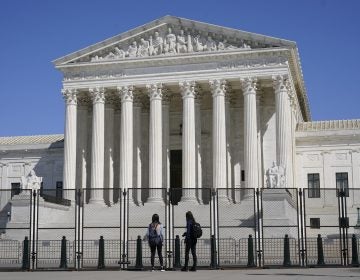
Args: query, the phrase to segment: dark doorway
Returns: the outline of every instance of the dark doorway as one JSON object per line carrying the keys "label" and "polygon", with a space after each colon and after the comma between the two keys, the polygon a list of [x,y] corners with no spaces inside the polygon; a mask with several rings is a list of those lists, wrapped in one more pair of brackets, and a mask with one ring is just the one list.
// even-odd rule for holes
{"label": "dark doorway", "polygon": [[181,200],[182,194],[182,150],[170,150],[170,183],[171,193],[170,200],[171,198],[171,203],[176,205]]}

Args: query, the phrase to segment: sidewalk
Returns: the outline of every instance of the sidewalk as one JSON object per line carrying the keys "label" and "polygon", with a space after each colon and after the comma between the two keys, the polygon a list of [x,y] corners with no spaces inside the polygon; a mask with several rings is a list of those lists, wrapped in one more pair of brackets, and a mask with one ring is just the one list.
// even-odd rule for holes
{"label": "sidewalk", "polygon": [[194,280],[244,280],[267,280],[304,279],[308,280],[325,279],[329,280],[336,279],[352,279],[356,280],[360,279],[360,268],[309,268],[298,269],[254,269],[232,270],[202,270],[195,272],[191,272],[169,271],[165,272],[135,271],[84,271],[80,272],[68,271],[21,272],[0,272],[0,280],[60,280],[64,279],[68,280],[72,279],[81,280],[129,280],[146,279],[153,280],[154,276],[158,280],[184,280],[185,277]]}

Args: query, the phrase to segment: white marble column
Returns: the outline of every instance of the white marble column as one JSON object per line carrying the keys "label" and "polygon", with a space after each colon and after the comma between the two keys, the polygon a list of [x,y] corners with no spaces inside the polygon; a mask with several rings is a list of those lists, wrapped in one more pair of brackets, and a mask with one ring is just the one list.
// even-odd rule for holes
{"label": "white marble column", "polygon": [[146,85],[150,100],[149,133],[149,196],[147,202],[163,202],[162,195],[162,143],[162,85],[160,83],[156,84]]}
{"label": "white marble column", "polygon": [[287,76],[273,76],[273,83],[275,94],[276,116],[276,139],[277,161],[277,165],[284,167],[285,171],[285,187],[292,187],[291,181],[293,180],[288,176],[291,174],[290,170],[292,165],[291,162],[291,157],[290,153],[291,149],[291,112],[289,96],[289,84]]}
{"label": "white marble column", "polygon": [[[64,97],[66,105],[65,114],[65,122],[64,145],[64,154],[63,177],[63,182],[64,198],[74,200],[75,198],[74,192],[68,191],[70,189],[75,189],[76,175],[76,150],[77,128],[77,90],[73,89],[63,89],[62,93]],[[27,174],[24,175],[27,176]]]}
{"label": "white marble column", "polygon": [[233,188],[232,179],[232,171],[233,173],[232,164],[232,155],[231,151],[232,147],[232,139],[231,128],[231,114],[230,101],[230,97],[228,93],[225,99],[225,105],[226,125],[226,149],[227,169],[227,188],[226,195],[229,200],[229,202],[232,198],[232,186]]}
{"label": "white marble column", "polygon": [[186,81],[179,83],[181,93],[183,101],[183,114],[182,137],[182,188],[183,188],[181,201],[186,202],[191,201],[195,203],[196,199],[195,193],[196,179],[195,175],[196,167],[195,161],[196,157],[195,137],[196,135],[195,126],[195,97],[196,93],[195,90],[195,81]]}
{"label": "white marble column", "polygon": [[227,185],[226,178],[226,163],[227,165],[226,156],[226,125],[225,106],[226,80],[213,80],[209,82],[213,100],[212,140],[213,146],[213,188],[216,189],[220,188],[223,189],[219,194],[219,199],[223,200],[227,199],[226,195],[224,191]]}
{"label": "white marble column", "polygon": [[89,91],[92,98],[93,104],[92,131],[92,139],[91,162],[91,178],[90,203],[95,204],[104,204],[104,197],[103,193],[104,183],[104,113],[105,101],[104,88],[91,88]]}
{"label": "white marble column", "polygon": [[170,99],[169,92],[164,92],[164,88],[163,90],[162,107],[163,129],[163,133],[162,137],[163,141],[163,187],[167,189],[171,188],[170,187],[170,139],[169,120],[170,122],[169,115]]}
{"label": "white marble column", "polygon": [[114,101],[112,95],[109,94],[106,99],[105,114],[105,151],[104,158],[105,156],[104,165],[104,169],[105,173],[104,176],[104,185],[106,189],[109,206],[114,204],[113,190],[114,186],[114,157],[113,159],[114,153],[114,129],[115,131],[114,122]]}
{"label": "white marble column", "polygon": [[141,122],[142,116],[142,107],[141,100],[139,95],[134,95],[133,108],[133,122],[134,126],[133,130],[134,136],[134,145],[133,150],[134,148],[133,161],[133,185],[136,190],[133,196],[137,204],[140,205],[142,204],[141,196],[142,180],[142,126]]}
{"label": "white marble column", "polygon": [[[121,121],[120,144],[120,189],[125,190],[133,187],[133,90],[134,90],[133,86],[123,86],[117,88],[120,95],[121,101]],[[129,202],[133,203],[133,196],[129,197]]]}
{"label": "white marble column", "polygon": [[86,156],[88,137],[88,105],[85,100],[82,100],[82,105],[80,102],[78,105],[78,118],[77,122],[82,125],[77,125],[77,142],[78,140],[77,147],[77,183],[76,187],[85,190],[87,185],[86,174],[86,164],[87,160]]}
{"label": "white marble column", "polygon": [[202,192],[202,152],[201,154],[202,148],[202,144],[201,146],[202,138],[202,133],[201,110],[202,94],[203,93],[199,92],[196,94],[195,103],[195,120],[196,140],[195,138],[196,144],[196,177],[197,199],[200,204],[204,203],[203,202],[202,197],[203,197]]}
{"label": "white marble column", "polygon": [[257,139],[257,124],[256,101],[256,78],[245,78],[240,80],[243,93],[244,97],[244,158],[245,180],[245,186],[248,188],[258,188],[258,165],[257,148],[258,144]]}

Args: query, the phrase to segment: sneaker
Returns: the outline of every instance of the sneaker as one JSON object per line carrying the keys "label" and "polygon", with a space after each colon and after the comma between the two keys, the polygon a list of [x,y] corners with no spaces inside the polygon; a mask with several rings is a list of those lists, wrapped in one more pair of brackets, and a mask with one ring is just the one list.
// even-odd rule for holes
{"label": "sneaker", "polygon": [[180,270],[183,271],[188,271],[188,267],[184,267]]}
{"label": "sneaker", "polygon": [[165,271],[165,268],[162,266],[161,265],[160,271],[163,272]]}
{"label": "sneaker", "polygon": [[151,272],[154,272],[155,270],[155,268],[153,266],[151,269]]}
{"label": "sneaker", "polygon": [[191,266],[190,271],[196,271],[196,267],[192,267]]}

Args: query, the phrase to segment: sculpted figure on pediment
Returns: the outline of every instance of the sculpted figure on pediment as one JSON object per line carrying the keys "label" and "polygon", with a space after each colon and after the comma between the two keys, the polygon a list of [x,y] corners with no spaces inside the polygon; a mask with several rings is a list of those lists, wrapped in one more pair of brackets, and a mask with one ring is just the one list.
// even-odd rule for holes
{"label": "sculpted figure on pediment", "polygon": [[140,57],[150,56],[149,55],[149,49],[150,45],[149,41],[146,41],[143,37],[142,39],[141,37],[140,42],[137,52],[137,56]]}
{"label": "sculpted figure on pediment", "polygon": [[216,51],[217,49],[216,42],[210,37],[212,36],[208,36],[208,38],[206,44],[206,50],[209,51]]}
{"label": "sculpted figure on pediment", "polygon": [[172,29],[170,28],[168,28],[168,34],[166,36],[164,43],[164,50],[165,54],[175,54],[177,53],[176,48],[176,38],[175,34],[172,33]]}
{"label": "sculpted figure on pediment", "polygon": [[127,55],[130,57],[136,57],[137,55],[138,48],[137,45],[136,41],[133,41],[131,45],[128,48]]}
{"label": "sculpted figure on pediment", "polygon": [[188,50],[187,46],[187,42],[185,38],[184,32],[185,31],[181,30],[179,35],[177,37],[177,52],[180,53],[186,53]]}
{"label": "sculpted figure on pediment", "polygon": [[200,35],[199,35],[195,37],[194,40],[194,51],[196,52],[200,52],[205,50],[205,47],[201,40]]}
{"label": "sculpted figure on pediment", "polygon": [[163,53],[163,46],[164,42],[162,37],[160,37],[158,32],[155,32],[154,35],[154,39],[151,38],[150,43],[151,41],[151,48],[150,55],[159,55]]}
{"label": "sculpted figure on pediment", "polygon": [[116,58],[125,58],[126,54],[127,53],[123,50],[117,47],[115,47],[115,54]]}

